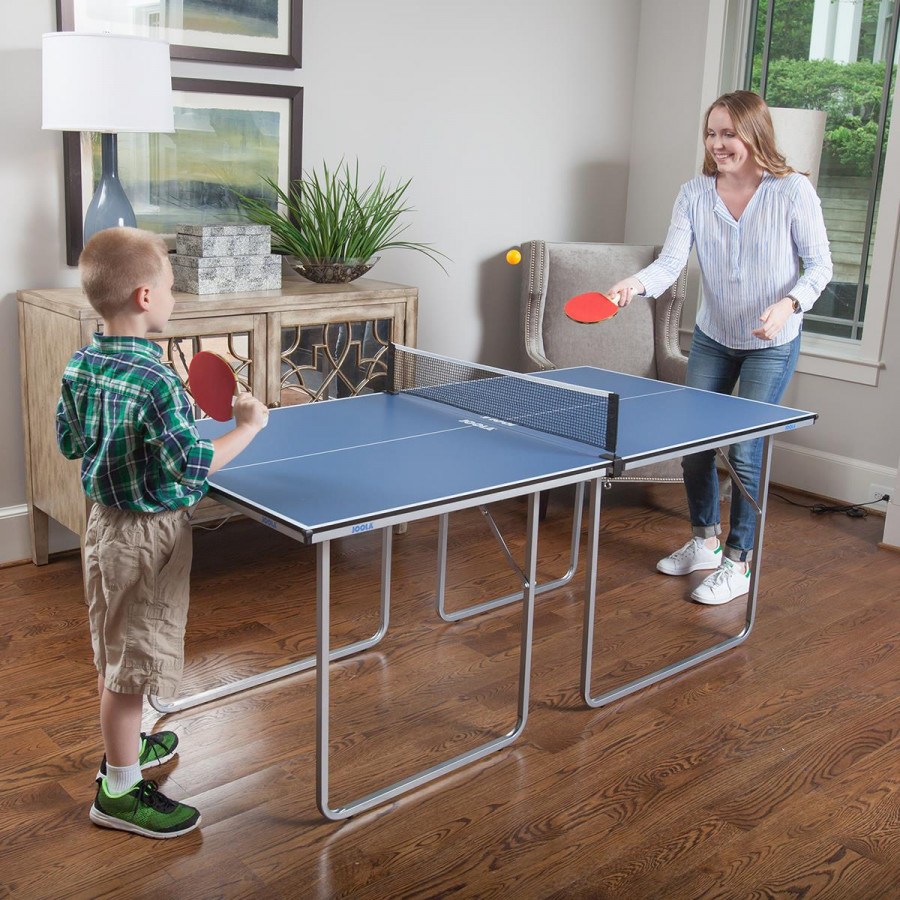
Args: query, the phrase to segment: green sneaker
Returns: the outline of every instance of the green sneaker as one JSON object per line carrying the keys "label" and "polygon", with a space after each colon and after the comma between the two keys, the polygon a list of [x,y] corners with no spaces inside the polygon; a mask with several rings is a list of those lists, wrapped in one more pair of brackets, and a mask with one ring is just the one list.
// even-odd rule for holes
{"label": "green sneaker", "polygon": [[149,838],[164,839],[180,836],[196,828],[200,823],[201,817],[198,809],[172,800],[160,793],[155,782],[143,779],[129,791],[118,797],[111,797],[107,794],[102,779],[98,783],[96,796],[90,810],[90,819],[98,826],[132,832]]}
{"label": "green sneaker", "polygon": [[[140,736],[142,740],[139,758],[141,770],[162,765],[167,762],[174,756],[179,740],[178,736],[173,731],[161,731],[148,735],[142,732]],[[102,779],[107,773],[107,760],[105,754],[100,765],[97,777]]]}

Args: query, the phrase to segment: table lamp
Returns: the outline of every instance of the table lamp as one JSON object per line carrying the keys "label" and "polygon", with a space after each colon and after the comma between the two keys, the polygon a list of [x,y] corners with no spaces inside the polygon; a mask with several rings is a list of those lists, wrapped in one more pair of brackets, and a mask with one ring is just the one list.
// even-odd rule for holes
{"label": "table lamp", "polygon": [[117,136],[119,132],[174,132],[174,124],[169,47],[164,41],[134,36],[69,32],[43,34],[43,129],[78,132],[97,132],[101,134],[102,174],[84,219],[84,242],[98,231],[114,226],[136,226],[135,214],[118,177]]}

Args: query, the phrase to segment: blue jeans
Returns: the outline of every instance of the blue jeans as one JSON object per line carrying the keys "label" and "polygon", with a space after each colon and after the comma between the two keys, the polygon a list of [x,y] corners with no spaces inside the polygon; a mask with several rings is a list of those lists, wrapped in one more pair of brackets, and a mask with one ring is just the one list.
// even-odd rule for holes
{"label": "blue jeans", "polygon": [[[800,346],[800,336],[786,344],[759,349],[735,350],[722,345],[695,328],[689,356],[686,380],[688,386],[731,395],[737,383],[739,397],[770,403],[779,402],[796,367]],[[684,456],[682,464],[693,535],[709,538],[721,533],[719,492],[714,449]],[[730,529],[725,548],[725,555],[734,560],[751,560],[757,513],[737,487],[733,485],[730,515]],[[758,438],[729,446],[729,461],[752,497],[758,497],[764,439]]]}

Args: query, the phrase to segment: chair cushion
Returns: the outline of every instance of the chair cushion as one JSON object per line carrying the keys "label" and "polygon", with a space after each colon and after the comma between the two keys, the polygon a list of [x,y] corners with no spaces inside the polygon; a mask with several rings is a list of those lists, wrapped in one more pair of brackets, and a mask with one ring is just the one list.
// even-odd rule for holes
{"label": "chair cushion", "polygon": [[592,325],[574,323],[564,315],[564,305],[572,296],[589,291],[603,291],[619,280],[647,265],[653,258],[654,247],[630,247],[583,244],[547,244],[546,291],[542,325],[544,352],[556,367],[590,365],[651,378],[658,378],[655,360],[655,300],[637,297],[611,320]]}

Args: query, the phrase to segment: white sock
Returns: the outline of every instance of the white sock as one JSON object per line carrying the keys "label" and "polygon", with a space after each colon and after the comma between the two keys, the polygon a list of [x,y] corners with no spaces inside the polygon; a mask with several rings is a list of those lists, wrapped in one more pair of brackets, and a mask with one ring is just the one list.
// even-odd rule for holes
{"label": "white sock", "polygon": [[107,772],[104,785],[107,793],[112,796],[118,796],[127,792],[139,782],[142,777],[139,762],[123,767],[111,766],[107,761]]}

